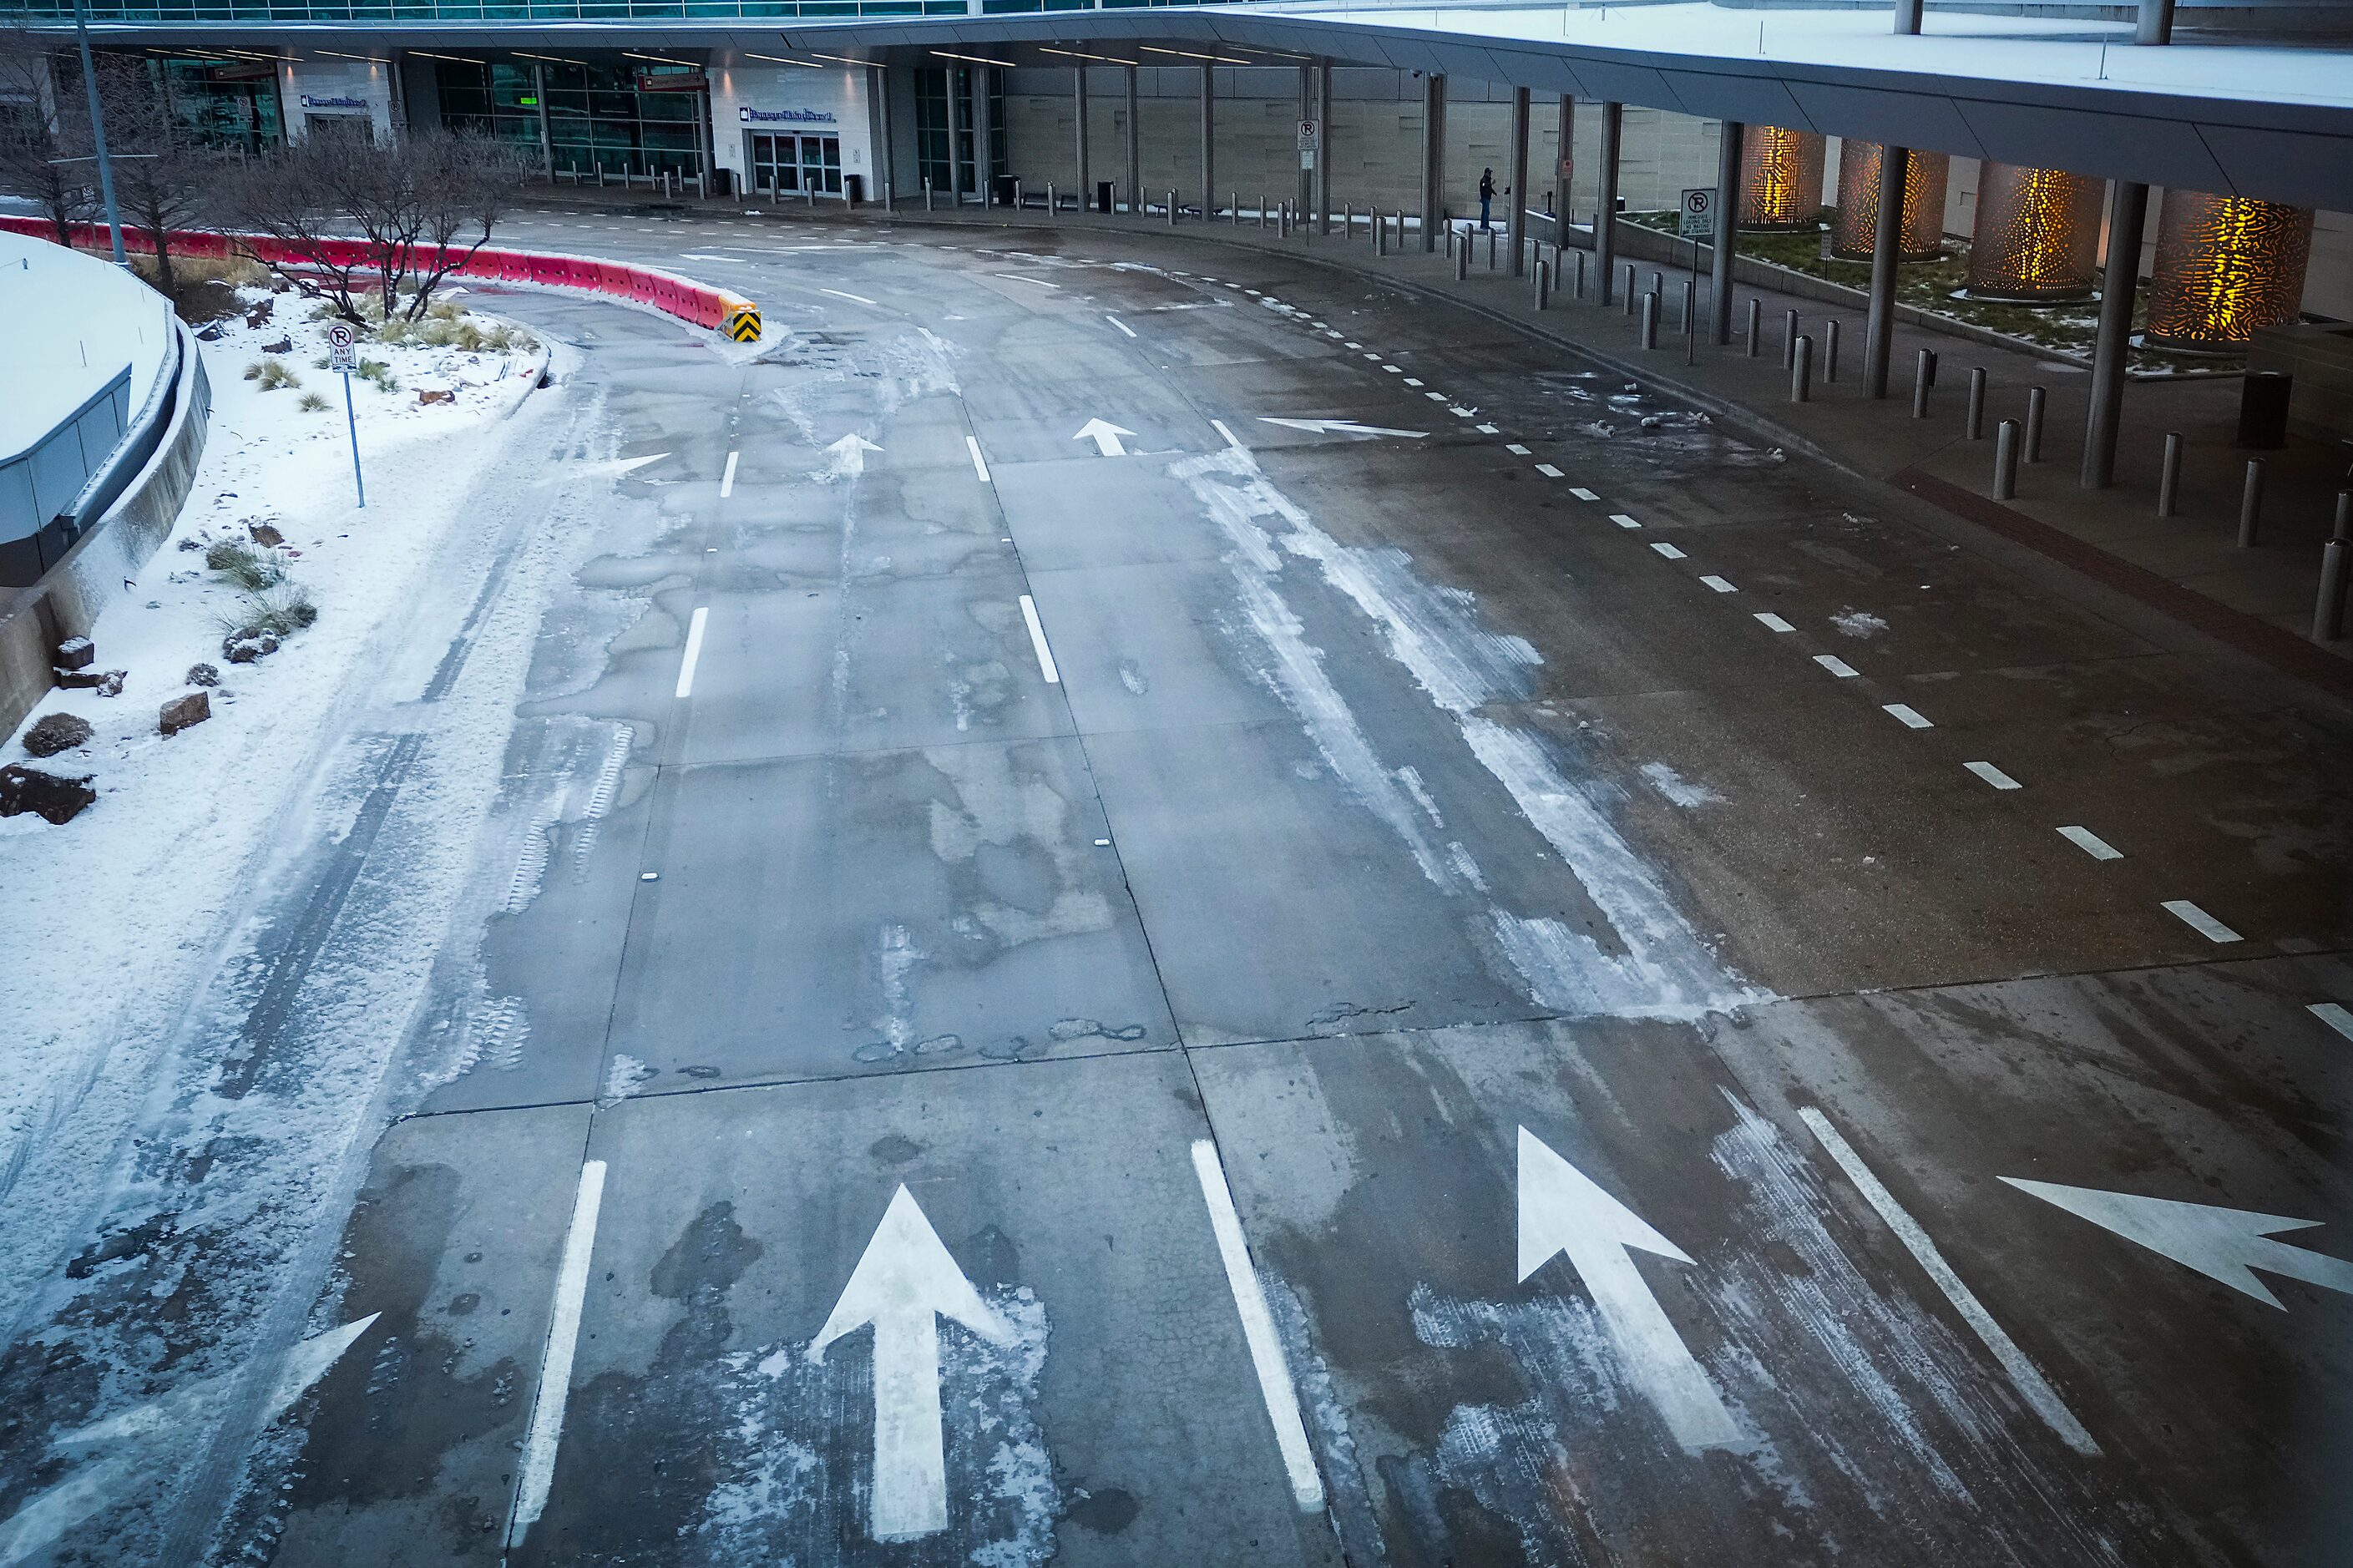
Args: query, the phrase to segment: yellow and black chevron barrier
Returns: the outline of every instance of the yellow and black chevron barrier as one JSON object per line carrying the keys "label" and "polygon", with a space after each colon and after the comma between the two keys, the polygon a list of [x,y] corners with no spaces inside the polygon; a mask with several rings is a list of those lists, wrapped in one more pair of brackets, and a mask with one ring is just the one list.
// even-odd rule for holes
{"label": "yellow and black chevron barrier", "polygon": [[730,310],[725,320],[724,330],[732,340],[740,342],[756,342],[761,337],[762,326],[758,307],[749,302],[739,302]]}

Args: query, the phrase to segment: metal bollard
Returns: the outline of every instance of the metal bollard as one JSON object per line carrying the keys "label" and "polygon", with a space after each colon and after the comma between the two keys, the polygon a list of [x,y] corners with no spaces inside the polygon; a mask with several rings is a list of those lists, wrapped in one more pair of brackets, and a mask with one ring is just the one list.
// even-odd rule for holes
{"label": "metal bollard", "polygon": [[2353,490],[2339,490],[2337,498],[2332,538],[2324,548],[2320,579],[2311,638],[2316,642],[2335,642],[2342,637],[2348,569],[2353,567]]}
{"label": "metal bollard", "polygon": [[1637,309],[1636,300],[1637,297],[1635,289],[1636,268],[1630,262],[1627,267],[1623,292],[1627,311],[1630,315]]}
{"label": "metal bollard", "polygon": [[1795,403],[1810,402],[1812,354],[1812,338],[1801,335],[1795,340],[1791,359],[1790,400]]}
{"label": "metal bollard", "polygon": [[1681,312],[1680,322],[1688,337],[1694,330],[1695,311],[1695,282],[1687,277],[1682,282],[1680,308]]}
{"label": "metal bollard", "polygon": [[1457,280],[1467,279],[1467,270],[1472,246],[1466,235],[1455,248],[1455,260],[1454,276]]}
{"label": "metal bollard", "polygon": [[1018,210],[1024,205],[1025,195],[1023,182],[1018,178],[1013,182],[1012,199],[1010,205],[1013,209]]}
{"label": "metal bollard", "polygon": [[[923,182],[924,208],[927,213],[934,211],[934,194],[933,183],[927,176]],[[772,188],[772,202],[774,193]]]}
{"label": "metal bollard", "polygon": [[1760,346],[1759,342],[1761,328],[1761,300],[1753,296],[1748,302],[1746,327],[1746,352],[1747,357],[1758,357]]}
{"label": "metal bollard", "polygon": [[1492,272],[1497,268],[1497,238],[1499,231],[1491,227],[1486,233],[1486,268]]}
{"label": "metal bollard", "polygon": [[[1268,205],[1268,197],[1262,194],[1259,201],[1257,215],[1259,229],[1263,233],[1267,227]],[[1235,222],[1239,225],[1239,207],[1237,206]]]}
{"label": "metal bollard", "polygon": [[1056,185],[1050,181],[1046,186],[1046,209],[1050,217],[1058,214]]}
{"label": "metal bollard", "polygon": [[1583,249],[1574,252],[1576,264],[1575,272],[1575,297],[1581,301],[1587,297],[1587,269],[1588,255]]}
{"label": "metal bollard", "polygon": [[1931,350],[1918,350],[1915,363],[1915,380],[1913,394],[1912,418],[1924,420],[1928,415],[1929,393],[1933,381],[1933,357]]}
{"label": "metal bollard", "polygon": [[1659,269],[1654,269],[1652,275],[1651,291],[1659,294],[1663,298],[1663,271]]}
{"label": "metal bollard", "polygon": [[1378,257],[1385,257],[1388,253],[1388,229],[1386,218],[1376,210],[1371,216],[1375,254]]}
{"label": "metal bollard", "polygon": [[[1230,221],[1233,226],[1239,227],[1240,209],[1239,204],[1239,192],[1229,192]],[[1213,220],[1214,211],[1205,216]]]}
{"label": "metal bollard", "polygon": [[1639,342],[1643,350],[1654,350],[1656,346],[1660,296],[1656,291],[1650,291],[1641,296],[1640,312]]}
{"label": "metal bollard", "polygon": [[1535,309],[1540,311],[1548,309],[1549,296],[1549,262],[1540,256],[1535,261],[1533,270]]}
{"label": "metal bollard", "polygon": [[1343,229],[1344,237],[1353,236],[1354,215],[1353,201],[1344,203],[1344,221]]}
{"label": "metal bollard", "polygon": [[2024,433],[2023,459],[2028,465],[2040,462],[2046,399],[2045,389],[2039,385],[2030,386]]}
{"label": "metal bollard", "polygon": [[1457,248],[1457,235],[1453,226],[1450,221],[1444,227],[1443,246],[1446,255],[1451,258],[1454,256]]}
{"label": "metal bollard", "polygon": [[1987,384],[1987,370],[1978,365],[1971,370],[1965,417],[1965,438],[1974,441],[1984,437],[1983,429]]}
{"label": "metal bollard", "polygon": [[2177,515],[2179,485],[2184,439],[2179,432],[2168,432],[2165,437],[2156,513],[2162,519]]}
{"label": "metal bollard", "polygon": [[1835,383],[1838,379],[1841,336],[1841,322],[1837,318],[1825,320],[1822,380],[1826,384]]}
{"label": "metal bollard", "polygon": [[2237,542],[2238,548],[2250,549],[2256,546],[2264,481],[2264,461],[2259,458],[2251,458],[2246,461],[2239,518]]}
{"label": "metal bollard", "polygon": [[2020,437],[2021,430],[2020,421],[2006,419],[1999,424],[1997,435],[1992,498],[1998,500],[2009,500],[2015,497]]}
{"label": "metal bollard", "polygon": [[1172,229],[1176,226],[1177,216],[1177,192],[1172,189],[1167,192],[1166,209],[1169,226]]}
{"label": "metal bollard", "polygon": [[1795,308],[1785,310],[1783,366],[1785,370],[1791,368],[1795,361],[1796,345],[1799,336],[1799,313]]}

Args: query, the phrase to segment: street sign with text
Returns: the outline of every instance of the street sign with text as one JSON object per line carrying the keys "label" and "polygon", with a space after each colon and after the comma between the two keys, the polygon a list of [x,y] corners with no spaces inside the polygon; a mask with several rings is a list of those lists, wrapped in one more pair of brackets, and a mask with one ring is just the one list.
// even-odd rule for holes
{"label": "street sign with text", "polygon": [[1680,195],[1678,237],[1712,237],[1716,230],[1715,193],[1712,188],[1685,188]]}

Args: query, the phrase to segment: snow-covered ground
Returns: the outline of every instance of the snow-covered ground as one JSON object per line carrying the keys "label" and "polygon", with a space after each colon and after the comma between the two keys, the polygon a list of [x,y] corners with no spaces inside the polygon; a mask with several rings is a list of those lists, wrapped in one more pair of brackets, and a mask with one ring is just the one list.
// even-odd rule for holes
{"label": "snow-covered ground", "polygon": [[[544,349],[473,353],[413,344],[364,343],[364,354],[390,365],[397,392],[353,378],[359,447],[369,472],[369,506],[355,508],[341,379],[311,366],[326,351],[326,328],[297,296],[248,289],[248,301],[272,300],[273,319],[250,326],[232,316],[203,348],[215,395],[203,467],[172,538],[97,624],[95,668],[125,671],[121,694],[54,690],[0,751],[0,760],[92,779],[98,801],[62,827],[28,814],[0,819],[0,1016],[11,1023],[0,1047],[0,1203],[48,1134],[71,1116],[119,1042],[166,1037],[282,832],[285,814],[346,704],[383,660],[385,643],[452,539],[469,486],[517,427],[506,420],[539,380]],[[256,523],[280,530],[286,574],[317,605],[318,620],[259,663],[234,665],[223,656],[223,631],[248,618],[239,590],[206,567],[206,544],[250,539]],[[218,668],[210,720],[167,739],[157,731],[160,705],[197,689],[186,678],[200,662]],[[23,730],[60,710],[81,716],[94,731],[86,745],[44,760],[26,754]],[[301,386],[265,391],[243,374],[267,344],[289,338]],[[454,402],[420,405],[419,389],[454,392]],[[301,407],[306,390],[329,398],[323,410]]]}

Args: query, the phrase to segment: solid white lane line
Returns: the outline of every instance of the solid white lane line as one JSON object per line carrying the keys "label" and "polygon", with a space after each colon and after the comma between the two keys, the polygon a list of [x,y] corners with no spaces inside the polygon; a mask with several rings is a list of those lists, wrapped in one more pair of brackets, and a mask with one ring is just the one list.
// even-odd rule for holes
{"label": "solid white lane line", "polygon": [[991,482],[989,471],[982,454],[980,447],[976,437],[968,435],[965,439],[972,462],[980,481],[985,484]]}
{"label": "solid white lane line", "polygon": [[2025,1401],[2073,1450],[2087,1458],[2100,1456],[2098,1445],[2027,1356],[1951,1268],[1934,1241],[1899,1203],[1819,1108],[1802,1106],[1798,1112],[1832,1158],[2007,1373]]}
{"label": "solid white lane line", "polygon": [[724,499],[731,497],[740,458],[740,451],[730,451],[726,461],[719,491],[720,498]]}
{"label": "solid white lane line", "polygon": [[1841,679],[1857,677],[1860,673],[1835,655],[1814,655],[1814,662],[1834,676]]}
{"label": "solid white lane line", "polygon": [[1032,596],[1025,595],[1019,596],[1019,604],[1043,678],[1050,684],[1059,684],[1059,672],[1049,646]]}
{"label": "solid white lane line", "polygon": [[1114,315],[1106,314],[1104,319],[1132,340],[1137,338],[1138,334]]}
{"label": "solid white lane line", "polygon": [[1515,456],[1526,457],[1531,455],[1531,449],[1524,445],[1516,443],[1506,443],[1506,452]]}
{"label": "solid white lane line", "polygon": [[1609,514],[1609,520],[1624,529],[1640,529],[1642,525],[1639,521],[1627,513]]}
{"label": "solid white lane line", "polygon": [[1664,558],[1671,560],[1681,560],[1686,558],[1686,552],[1671,543],[1663,542],[1653,542],[1651,547]]}
{"label": "solid white lane line", "polygon": [[675,698],[682,700],[690,698],[704,639],[708,613],[707,606],[698,606],[692,612],[675,690]]}
{"label": "solid white lane line", "polygon": [[1245,449],[1242,444],[1226,424],[1220,420],[1213,418],[1208,422],[1232,448]]}
{"label": "solid white lane line", "polygon": [[1979,760],[1964,763],[1967,770],[1997,790],[2009,791],[2022,788],[2018,781],[1995,765]]}
{"label": "solid white lane line", "polygon": [[1793,625],[1778,616],[1770,612],[1758,612],[1754,615],[1754,618],[1757,620],[1770,630],[1777,633],[1788,633],[1795,631]]}
{"label": "solid white lane line", "polygon": [[1010,273],[1004,273],[995,275],[1009,280],[1019,281],[1050,290],[1060,291],[1060,285],[1043,280]]}
{"label": "solid white lane line", "polygon": [[1572,487],[1570,492],[1575,498],[1582,501],[1591,502],[1599,500],[1598,494],[1582,487]]}
{"label": "solid white lane line", "polygon": [[1565,477],[1562,470],[1550,463],[1539,463],[1535,466],[1537,472],[1549,479],[1558,479]]}
{"label": "solid white lane line", "polygon": [[2353,1040],[2353,1012],[2338,1003],[2326,1002],[2307,1005],[2307,1010],[2316,1016],[2349,1040]]}
{"label": "solid white lane line", "polygon": [[1700,581],[1715,592],[1721,594],[1727,594],[1738,592],[1736,586],[1722,576],[1715,574],[1705,574],[1701,577]]}
{"label": "solid white lane line", "polygon": [[821,288],[819,292],[869,306],[875,306],[877,301],[868,298],[843,290],[828,288]]}
{"label": "solid white lane line", "polygon": [[566,1405],[607,1166],[602,1160],[591,1160],[583,1164],[572,1219],[561,1258],[548,1336],[522,1453],[515,1503],[507,1535],[507,1550],[513,1551],[543,1513],[547,1499]]}
{"label": "solid white lane line", "polygon": [[1293,1382],[1279,1342],[1260,1280],[1251,1264],[1237,1211],[1214,1142],[1205,1139],[1193,1142],[1191,1152],[1219,1249],[1296,1504],[1303,1513],[1316,1513],[1324,1507],[1324,1491],[1307,1438]]}
{"label": "solid white lane line", "polygon": [[2165,901],[2161,906],[2212,942],[2219,943],[2233,942],[2242,940],[2240,934],[2208,914],[2193,902],[2177,900]]}
{"label": "solid white lane line", "polygon": [[2063,826],[2056,830],[2063,837],[2097,860],[2106,861],[2123,858],[2122,854],[2097,836],[2081,826]]}

